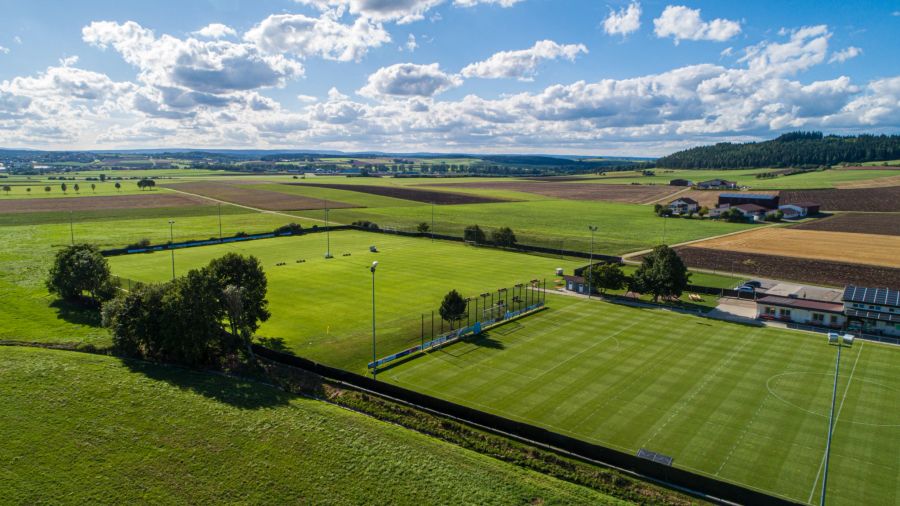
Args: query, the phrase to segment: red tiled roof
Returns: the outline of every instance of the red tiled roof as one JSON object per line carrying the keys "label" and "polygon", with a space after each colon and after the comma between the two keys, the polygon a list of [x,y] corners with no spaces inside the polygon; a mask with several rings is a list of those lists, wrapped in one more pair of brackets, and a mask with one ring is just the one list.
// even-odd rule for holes
{"label": "red tiled roof", "polygon": [[755,204],[750,203],[748,204],[743,204],[737,205],[732,207],[745,211],[750,212],[755,212],[766,211],[766,208]]}

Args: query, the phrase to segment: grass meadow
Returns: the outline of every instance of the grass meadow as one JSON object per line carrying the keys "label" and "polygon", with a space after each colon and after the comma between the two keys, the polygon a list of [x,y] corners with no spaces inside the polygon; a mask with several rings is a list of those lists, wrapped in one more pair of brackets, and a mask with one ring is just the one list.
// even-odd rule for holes
{"label": "grass meadow", "polygon": [[[258,335],[281,342],[299,355],[362,373],[371,354],[371,262],[379,261],[376,277],[378,344],[385,354],[399,350],[420,339],[422,313],[437,310],[444,295],[454,288],[467,297],[533,279],[546,279],[551,285],[557,266],[569,272],[586,261],[538,256],[470,246],[460,243],[351,231],[330,233],[332,259],[325,259],[326,233],[175,250],[176,276],[229,252],[258,256],[268,277],[271,319],[260,327]],[[171,279],[171,260],[170,251],[109,258],[114,274],[140,282],[158,282]],[[378,253],[368,251],[371,245],[377,246]]]}
{"label": "grass meadow", "polygon": [[259,383],[96,355],[28,348],[4,347],[0,353],[0,425],[5,433],[0,450],[0,496],[7,503],[151,504],[290,503],[321,504],[617,504],[621,502],[588,489],[520,468],[407,429],[322,402],[296,397]]}
{"label": "grass meadow", "polygon": [[[674,244],[748,229],[756,225],[731,223],[708,220],[666,219],[657,217],[650,206],[604,202],[595,202],[564,200],[542,200],[542,201],[434,206],[435,229],[437,233],[462,236],[464,228],[475,223],[487,230],[507,226],[512,228],[520,243],[583,251],[587,251],[590,246],[589,224],[599,227],[595,237],[595,253],[620,254],[650,248],[663,242]],[[383,227],[412,230],[421,222],[431,223],[432,205],[361,209],[338,209],[330,212],[331,219],[345,223],[361,220],[369,220]],[[301,212],[296,214],[309,217],[320,217],[322,212]]]}
{"label": "grass meadow", "polygon": [[[380,372],[379,379],[634,454],[640,447],[672,456],[676,466],[762,490],[803,503],[818,504],[836,351],[822,335],[741,325],[648,309],[638,309],[550,294],[547,311],[493,329],[475,341],[455,344]],[[900,389],[895,382],[900,372],[900,348],[859,341],[842,356],[828,486],[828,504],[896,504],[900,498],[900,410]]]}

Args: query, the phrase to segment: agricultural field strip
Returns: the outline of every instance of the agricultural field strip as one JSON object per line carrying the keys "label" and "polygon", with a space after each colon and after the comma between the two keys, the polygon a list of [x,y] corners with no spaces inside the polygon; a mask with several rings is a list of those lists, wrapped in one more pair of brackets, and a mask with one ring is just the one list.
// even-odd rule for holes
{"label": "agricultural field strip", "polygon": [[338,201],[327,201],[323,199],[282,192],[274,192],[256,188],[243,184],[234,184],[218,182],[183,182],[165,186],[174,187],[188,193],[206,196],[230,202],[272,211],[296,211],[321,209],[325,207],[334,208],[344,208],[357,206]]}
{"label": "agricultural field strip", "polygon": [[210,197],[171,188],[161,188],[164,190],[183,194],[201,198],[215,202],[239,207],[256,212],[283,216],[292,218],[325,223],[325,220],[304,216],[300,216],[283,212],[270,210],[266,210],[249,206],[226,201]]}
{"label": "agricultural field strip", "polygon": [[444,205],[477,204],[506,202],[506,200],[480,195],[475,195],[463,193],[457,193],[435,190],[426,190],[407,186],[393,185],[374,185],[319,183],[285,183],[292,185],[348,190],[407,200]]}
{"label": "agricultural field strip", "polygon": [[98,210],[113,210],[143,208],[185,207],[202,205],[203,201],[195,196],[161,194],[157,192],[149,192],[142,194],[127,194],[119,196],[100,196],[68,198],[0,199],[0,213],[59,212]]}
{"label": "agricultural field strip", "polygon": [[[862,352],[864,341],[859,341],[859,347],[856,358],[852,367],[849,379],[846,386],[838,409],[832,424],[836,426],[839,420],[842,409],[843,411],[844,402],[851,386],[856,367]],[[806,502],[811,503],[817,488],[818,482],[824,466],[825,454],[823,454],[819,467],[808,498]]]}
{"label": "agricultural field strip", "polygon": [[830,261],[900,268],[900,237],[891,235],[863,234],[844,232],[830,232],[781,227],[760,228],[739,237],[731,236],[705,240],[693,244],[695,247],[736,251],[744,253],[756,253],[796,257]]}
{"label": "agricultural field strip", "polygon": [[[753,228],[749,228],[705,238],[691,240],[679,243],[668,245],[672,248],[688,246],[707,241],[724,238],[755,231],[766,228],[779,226],[775,224],[768,224]],[[651,252],[653,248],[632,252],[622,255],[623,261],[627,262],[634,258]]]}
{"label": "agricultural field strip", "polygon": [[798,224],[791,227],[795,229],[808,230],[815,230],[829,232],[841,232],[900,236],[900,213],[876,213],[842,212],[825,218]]}
{"label": "agricultural field strip", "polygon": [[583,200],[603,200],[615,202],[638,204],[643,203],[650,199],[655,200],[665,198],[683,189],[679,187],[656,185],[604,185],[561,182],[511,181],[488,181],[481,182],[447,183],[432,187],[451,188],[482,189],[489,190],[493,189],[510,190],[520,192],[532,193],[558,199]]}

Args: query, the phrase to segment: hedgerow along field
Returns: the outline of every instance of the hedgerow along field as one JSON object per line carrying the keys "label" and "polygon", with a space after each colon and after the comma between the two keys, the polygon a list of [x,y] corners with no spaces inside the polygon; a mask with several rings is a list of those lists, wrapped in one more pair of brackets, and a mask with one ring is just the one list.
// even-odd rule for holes
{"label": "hedgerow along field", "polygon": [[[643,448],[674,457],[673,465],[804,503],[818,503],[837,348],[827,345],[825,335],[729,323],[656,310],[633,308],[548,294],[548,310],[492,329],[476,341],[454,344],[381,372],[379,378],[411,389],[630,453]],[[900,348],[859,340],[842,354],[828,484],[828,504],[895,504],[900,496],[900,410],[900,388],[895,384],[900,371]]]}
{"label": "hedgerow along field", "polygon": [[[324,259],[327,236],[323,233],[175,250],[176,275],[181,275],[229,252],[258,256],[268,278],[268,297],[272,318],[262,326],[257,334],[265,342],[287,347],[299,355],[358,372],[365,372],[365,365],[371,358],[371,316],[372,278],[369,268],[374,260],[380,262],[376,274],[376,318],[379,355],[388,355],[420,341],[421,315],[434,309],[436,326],[441,325],[437,311],[444,295],[454,288],[465,296],[474,296],[534,279],[546,279],[551,286],[558,266],[570,273],[575,267],[587,264],[585,260],[562,259],[469,246],[462,243],[353,231],[339,231],[330,233],[332,259]],[[110,257],[113,274],[139,282],[165,282],[172,277],[170,251]],[[369,252],[370,246],[377,246],[378,253]]]}
{"label": "hedgerow along field", "polygon": [[0,449],[0,497],[9,503],[30,504],[60,501],[76,503],[173,503],[186,504],[282,502],[323,503],[496,504],[618,504],[622,502],[595,491],[508,464],[416,432],[319,401],[290,395],[272,387],[250,381],[105,356],[30,348],[4,347],[0,353],[0,398],[4,399],[0,419],[5,434]]}

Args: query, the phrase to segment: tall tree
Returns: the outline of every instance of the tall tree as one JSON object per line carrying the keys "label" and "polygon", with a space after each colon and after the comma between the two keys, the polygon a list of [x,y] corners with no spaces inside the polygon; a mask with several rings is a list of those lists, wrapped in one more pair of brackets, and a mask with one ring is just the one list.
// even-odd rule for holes
{"label": "tall tree", "polygon": [[486,241],[486,236],[483,230],[477,225],[471,225],[465,228],[464,233],[464,239],[478,244],[484,244]]}
{"label": "tall tree", "polygon": [[515,246],[517,239],[511,228],[507,227],[503,227],[492,232],[492,242],[498,246],[510,248]]}
{"label": "tall tree", "polygon": [[605,263],[594,266],[590,273],[592,287],[599,290],[602,295],[605,290],[618,290],[623,288],[627,280],[627,277],[622,270],[620,265],[616,263]]}
{"label": "tall tree", "polygon": [[260,261],[254,256],[245,257],[236,253],[229,253],[224,256],[211,261],[207,269],[220,288],[216,298],[225,312],[235,337],[241,340],[248,352],[252,354],[252,335],[259,327],[260,323],[268,320],[271,315],[268,309],[267,292],[267,280]]}
{"label": "tall tree", "polygon": [[658,301],[660,297],[680,296],[686,288],[689,282],[690,274],[683,262],[674,250],[665,245],[659,245],[643,258],[642,263],[633,276],[629,287],[632,291],[652,294],[654,302]]}
{"label": "tall tree", "polygon": [[427,233],[430,229],[430,225],[426,222],[421,222],[417,227],[417,231],[420,233]]}
{"label": "tall tree", "polygon": [[76,301],[82,298],[86,291],[92,300],[98,303],[110,299],[115,292],[111,280],[111,272],[107,261],[95,246],[87,244],[76,244],[62,248],[57,252],[46,282],[48,290],[67,300]]}
{"label": "tall tree", "polygon": [[444,320],[449,322],[451,326],[453,330],[453,323],[461,318],[466,312],[466,300],[461,296],[457,290],[454,289],[445,295],[439,310],[439,313]]}

